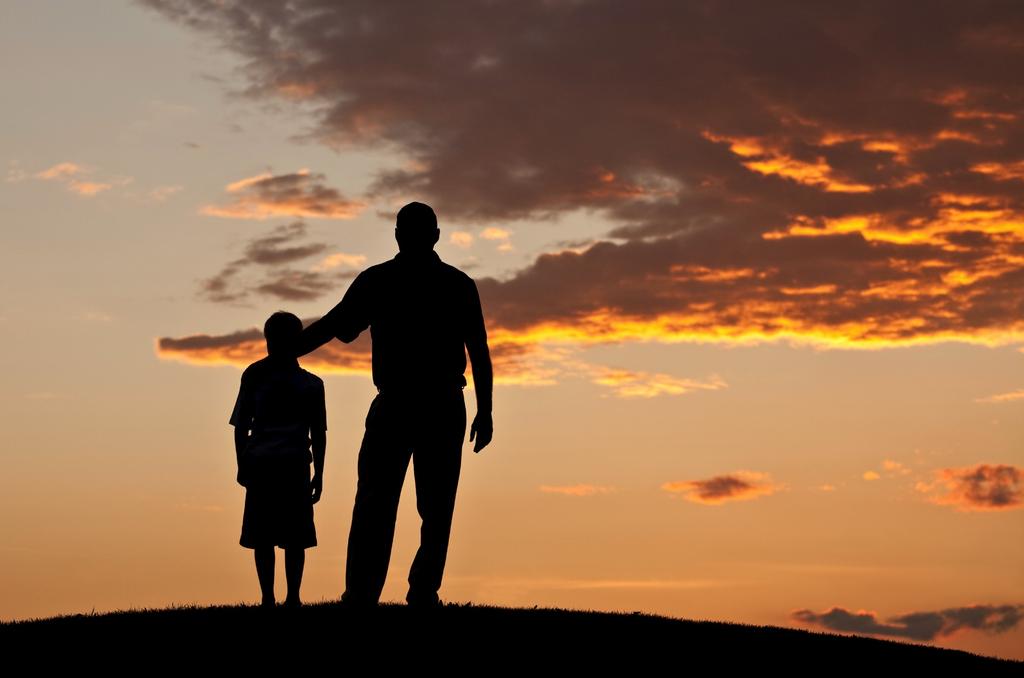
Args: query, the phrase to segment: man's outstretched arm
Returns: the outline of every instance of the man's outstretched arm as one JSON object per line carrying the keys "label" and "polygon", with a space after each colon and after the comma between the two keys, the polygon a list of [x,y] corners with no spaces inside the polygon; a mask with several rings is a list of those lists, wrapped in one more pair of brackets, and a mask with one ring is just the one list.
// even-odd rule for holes
{"label": "man's outstretched arm", "polygon": [[492,408],[493,373],[486,333],[479,296],[475,283],[471,283],[469,311],[469,322],[465,341],[471,362],[477,406],[477,412],[470,431],[470,441],[475,441],[474,452],[478,452],[491,442],[493,431]]}
{"label": "man's outstretched arm", "polygon": [[326,316],[323,316],[306,327],[302,332],[298,341],[296,353],[296,357],[301,357],[315,350],[335,337]]}
{"label": "man's outstretched arm", "polygon": [[367,287],[364,273],[360,273],[352,282],[339,303],[326,314],[306,327],[301,334],[297,344],[296,357],[300,357],[315,350],[335,337],[346,343],[353,341],[359,334],[369,326],[369,304]]}

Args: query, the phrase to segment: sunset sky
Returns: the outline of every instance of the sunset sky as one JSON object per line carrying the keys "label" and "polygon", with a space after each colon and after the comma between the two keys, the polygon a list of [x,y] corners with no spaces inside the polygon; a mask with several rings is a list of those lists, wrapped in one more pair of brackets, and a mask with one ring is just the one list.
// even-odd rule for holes
{"label": "sunset sky", "polygon": [[[0,487],[0,620],[129,607],[256,602],[259,593],[251,551],[238,545],[244,489],[236,484],[230,416],[243,367],[266,354],[260,327],[272,311],[289,310],[309,323],[337,304],[356,272],[395,256],[394,213],[412,199],[430,203],[439,217],[441,258],[472,275],[480,291],[495,369],[494,442],[478,455],[466,443],[442,598],[449,601],[627,611],[863,634],[1024,659],[1024,7],[1006,2],[619,2],[588,0],[429,3],[172,0],[69,2],[18,0],[0,5],[0,75],[4,84],[0,146],[2,398],[4,417]],[[342,592],[359,445],[373,389],[368,332],[351,345],[333,341],[300,361],[326,383],[329,431],[323,500],[315,507],[319,546],[307,552],[304,600],[336,599]],[[384,600],[403,600],[420,530],[409,471]]]}

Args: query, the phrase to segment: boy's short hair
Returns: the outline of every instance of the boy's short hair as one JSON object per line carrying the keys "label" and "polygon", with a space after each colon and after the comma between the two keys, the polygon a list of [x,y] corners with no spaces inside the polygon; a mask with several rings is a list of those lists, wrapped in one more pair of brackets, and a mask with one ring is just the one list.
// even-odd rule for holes
{"label": "boy's short hair", "polygon": [[303,329],[302,321],[294,314],[283,311],[279,311],[272,314],[265,323],[263,332],[267,343],[268,354],[284,353],[292,354]]}

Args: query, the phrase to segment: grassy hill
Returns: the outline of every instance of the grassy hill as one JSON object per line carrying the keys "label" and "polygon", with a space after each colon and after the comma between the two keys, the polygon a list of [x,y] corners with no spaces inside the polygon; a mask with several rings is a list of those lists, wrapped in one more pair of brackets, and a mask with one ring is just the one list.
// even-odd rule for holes
{"label": "grassy hill", "polygon": [[965,676],[1024,675],[1024,663],[915,644],[775,627],[677,619],[638,613],[627,614],[545,608],[511,608],[455,603],[433,612],[415,612],[400,604],[384,604],[372,611],[348,610],[336,602],[310,603],[297,610],[263,610],[254,606],[181,607],[66,616],[0,624],[0,646],[9,662],[20,656],[84,667],[127,668],[143,661],[147,671],[178,666],[234,665],[258,668],[287,662],[304,671],[365,675],[368,671],[420,665],[455,673],[500,673],[513,669],[547,672],[553,670],[627,670],[641,674],[664,671],[685,674],[697,669],[716,671],[776,669],[801,675],[853,671],[891,672],[945,670]]}

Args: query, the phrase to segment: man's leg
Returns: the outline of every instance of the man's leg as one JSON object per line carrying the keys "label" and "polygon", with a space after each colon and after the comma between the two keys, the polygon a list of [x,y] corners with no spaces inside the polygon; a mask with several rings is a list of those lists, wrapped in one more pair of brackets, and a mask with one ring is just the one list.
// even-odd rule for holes
{"label": "man's leg", "polygon": [[461,464],[462,450],[466,427],[466,412],[462,391],[455,397],[440,401],[445,404],[436,411],[432,425],[427,426],[422,443],[412,452],[418,511],[422,521],[420,545],[411,568],[408,580],[410,587],[406,599],[410,604],[423,603],[430,605],[437,602],[446,560]]}
{"label": "man's leg", "polygon": [[358,474],[357,489],[348,543],[346,571],[346,589],[342,599],[356,604],[376,604],[379,600],[385,581],[391,554],[401,490],[410,459],[410,448],[399,443],[400,438],[387,422],[374,420],[369,417],[358,457]]}

